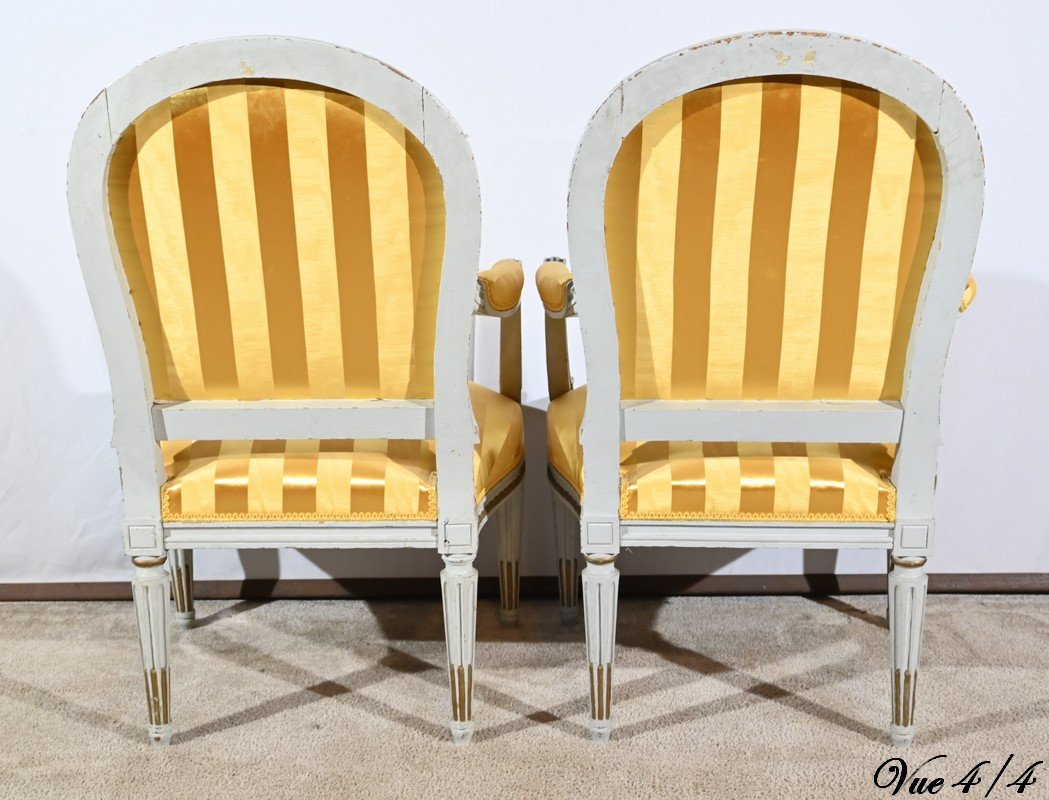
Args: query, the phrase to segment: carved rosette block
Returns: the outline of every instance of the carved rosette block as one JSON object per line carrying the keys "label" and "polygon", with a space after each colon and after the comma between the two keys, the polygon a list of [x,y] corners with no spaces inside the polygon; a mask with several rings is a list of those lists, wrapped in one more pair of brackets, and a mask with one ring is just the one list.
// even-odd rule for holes
{"label": "carved rosette block", "polygon": [[916,730],[915,713],[916,691],[928,579],[924,569],[926,558],[894,557],[889,575],[889,625],[890,629],[892,720],[890,732],[892,741],[897,747],[906,748],[911,744]]}
{"label": "carved rosette block", "polygon": [[600,741],[608,740],[611,730],[611,687],[618,599],[619,572],[614,565],[615,556],[601,556],[587,555],[587,565],[582,574],[584,611],[590,692],[590,706],[591,714],[588,726],[593,738]]}
{"label": "carved rosette block", "polygon": [[519,488],[510,494],[496,512],[497,516],[496,520],[498,535],[497,547],[498,555],[500,602],[500,622],[507,627],[517,626],[519,616],[521,537],[523,525],[523,492]]}
{"label": "carved rosette block", "polygon": [[176,623],[183,627],[189,627],[195,619],[195,610],[193,590],[193,550],[178,549],[170,551],[170,559],[172,578],[172,587],[175,611],[174,616]]}
{"label": "carved rosette block", "polygon": [[149,724],[148,731],[151,744],[165,746],[170,743],[173,730],[170,711],[170,680],[169,657],[170,648],[169,613],[171,586],[164,557],[133,557],[135,573],[131,582],[138,627],[144,673]]}
{"label": "carved rosette block", "polygon": [[556,550],[558,561],[558,579],[561,622],[566,625],[576,624],[579,619],[579,572],[580,526],[579,519],[566,504],[555,498],[553,506],[553,514]]}
{"label": "carved rosette block", "polygon": [[472,713],[473,675],[476,628],[476,616],[478,572],[473,568],[473,555],[461,556],[444,556],[445,568],[441,573],[441,582],[450,685],[452,713],[450,727],[455,744],[465,744],[470,741],[474,728]]}

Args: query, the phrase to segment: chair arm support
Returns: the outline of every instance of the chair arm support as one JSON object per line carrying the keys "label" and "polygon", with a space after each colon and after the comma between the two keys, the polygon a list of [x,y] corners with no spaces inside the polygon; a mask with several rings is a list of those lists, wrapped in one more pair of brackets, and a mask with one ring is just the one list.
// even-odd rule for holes
{"label": "chair arm support", "polygon": [[561,318],[574,315],[574,283],[572,274],[563,259],[555,258],[548,258],[539,268],[536,273],[536,285],[545,308],[548,315]]}
{"label": "chair arm support", "polygon": [[962,299],[959,308],[959,312],[965,312],[975,299],[977,292],[977,284],[971,273],[968,277],[966,286],[963,292]]}
{"label": "chair arm support", "polygon": [[478,295],[476,313],[488,316],[504,317],[512,314],[518,310],[524,282],[524,272],[520,261],[513,259],[504,259],[497,262],[490,268],[479,273],[477,277]]}

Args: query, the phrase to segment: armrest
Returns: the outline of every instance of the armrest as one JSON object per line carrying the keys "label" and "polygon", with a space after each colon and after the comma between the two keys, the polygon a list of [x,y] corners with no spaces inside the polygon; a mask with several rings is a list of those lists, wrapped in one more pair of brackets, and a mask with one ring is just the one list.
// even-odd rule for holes
{"label": "armrest", "polygon": [[512,314],[518,309],[524,282],[524,272],[520,261],[513,259],[504,259],[497,262],[490,268],[479,273],[477,277],[478,285],[478,294],[477,313],[492,316],[503,317]]}
{"label": "armrest", "polygon": [[574,284],[573,277],[565,261],[559,258],[548,258],[539,268],[536,273],[536,284],[547,314],[556,317],[574,316],[575,312],[574,305]]}
{"label": "armrest", "polygon": [[959,308],[959,312],[965,312],[971,304],[975,298],[977,293],[977,285],[975,280],[971,274],[968,277],[966,286],[963,292],[962,299]]}

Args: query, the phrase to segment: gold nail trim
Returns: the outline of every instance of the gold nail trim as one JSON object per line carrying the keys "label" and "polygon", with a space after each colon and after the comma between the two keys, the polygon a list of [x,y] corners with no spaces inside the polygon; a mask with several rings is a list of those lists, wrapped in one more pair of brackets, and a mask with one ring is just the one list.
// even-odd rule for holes
{"label": "gold nail trim", "polygon": [[583,557],[589,564],[598,565],[605,565],[614,563],[618,557],[618,554],[610,555],[592,555],[583,553]]}
{"label": "gold nail trim", "polygon": [[146,568],[162,566],[167,560],[166,554],[159,556],[138,556],[132,557],[132,562],[135,567]]}
{"label": "gold nail trim", "polygon": [[927,558],[918,556],[897,556],[893,555],[891,557],[893,565],[908,568],[919,568],[924,566],[927,562]]}

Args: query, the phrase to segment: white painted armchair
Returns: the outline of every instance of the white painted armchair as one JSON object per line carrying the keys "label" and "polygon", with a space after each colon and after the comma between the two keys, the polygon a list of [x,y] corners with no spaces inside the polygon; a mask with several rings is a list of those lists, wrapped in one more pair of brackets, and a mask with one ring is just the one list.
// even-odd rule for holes
{"label": "white painted armchair", "polygon": [[[593,735],[609,737],[618,580],[615,562],[622,547],[731,547],[875,548],[889,551],[892,741],[906,747],[914,735],[915,692],[927,580],[923,567],[932,550],[941,376],[955,319],[976,291],[969,275],[983,206],[983,159],[974,123],[951,87],[922,65],[883,47],[849,37],[803,33],[758,33],[719,40],[674,53],[643,68],[618,85],[592,118],[578,149],[571,177],[568,211],[571,266],[551,260],[536,275],[547,314],[550,396],[548,439],[565,617],[576,603],[574,546],[588,562],[582,574]],[[579,313],[589,386],[571,389],[566,363],[563,318]]]}
{"label": "white painted armchair", "polygon": [[[477,276],[481,212],[476,171],[465,135],[447,112],[422,86],[375,59],[333,45],[289,38],[254,37],[200,43],[151,60],[103,91],[89,106],[76,133],[69,166],[69,204],[78,252],[109,365],[115,410],[114,437],[122,480],[125,548],[135,567],[133,586],[145,673],[151,742],[164,745],[171,739],[168,559],[173,564],[176,617],[186,623],[193,618],[192,551],[197,548],[431,548],[440,552],[454,739],[464,743],[471,737],[477,574],[473,566],[480,528],[490,521],[498,528],[503,619],[516,620],[523,455],[517,306],[523,279],[519,263],[508,260]],[[474,313],[504,316],[503,395],[468,382]]]}

